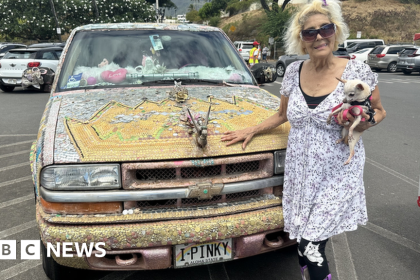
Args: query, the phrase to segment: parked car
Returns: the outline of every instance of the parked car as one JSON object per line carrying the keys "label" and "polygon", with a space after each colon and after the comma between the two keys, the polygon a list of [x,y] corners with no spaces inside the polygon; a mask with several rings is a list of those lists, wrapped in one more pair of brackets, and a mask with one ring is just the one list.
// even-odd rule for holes
{"label": "parked car", "polygon": [[250,51],[253,47],[253,42],[255,41],[235,41],[234,44],[236,48],[245,61],[248,62],[249,58],[249,53]]}
{"label": "parked car", "polygon": [[7,52],[12,49],[19,48],[26,48],[27,46],[23,44],[9,43],[3,43],[1,44],[0,45],[0,59],[2,59]]}
{"label": "parked car", "polygon": [[59,47],[64,48],[65,44],[66,43],[37,43],[30,45],[28,47],[33,48],[37,48],[54,47]]}
{"label": "parked car", "polygon": [[389,72],[396,72],[397,70],[398,53],[402,51],[406,48],[410,48],[414,45],[381,45],[375,47],[368,55],[367,63],[371,68],[372,70],[379,71],[385,69]]}
{"label": "parked car", "polygon": [[378,45],[385,45],[385,42],[381,39],[348,39],[343,42],[345,43],[340,44],[339,47],[343,47],[345,48],[350,47],[350,44],[358,43],[363,42],[375,42],[377,46]]}
{"label": "parked car", "polygon": [[34,48],[12,49],[6,54],[0,62],[0,89],[5,92],[12,92],[16,86],[21,86],[22,82],[22,74],[27,68],[38,67],[50,68],[51,70],[55,72],[57,67],[60,56],[63,49],[59,47],[54,47],[50,48]]}
{"label": "parked car", "polygon": [[404,74],[411,74],[411,73],[416,71],[420,71],[420,47],[416,46],[418,47],[412,47],[404,49],[403,51],[399,53],[399,55],[397,63],[397,69],[402,70]]}
{"label": "parked car", "polygon": [[[52,91],[41,121],[37,140],[32,144],[30,160],[36,198],[36,218],[40,233],[43,268],[48,277],[53,280],[61,279],[66,267],[100,270],[140,270],[177,268],[238,259],[280,249],[295,244],[283,230],[283,219],[281,201],[285,153],[290,124],[288,123],[253,138],[244,151],[241,142],[227,147],[220,139],[222,133],[255,125],[277,112],[280,99],[259,87],[247,66],[224,33],[219,28],[194,25],[190,26],[141,23],[120,23],[116,24],[94,24],[75,28],[71,33],[57,69]],[[46,254],[50,245],[55,251],[66,242],[70,242],[74,256],[70,258]],[[76,244],[80,247],[89,244],[102,247],[104,254],[76,254]],[[193,252],[204,252],[197,262]]]}
{"label": "parked car", "polygon": [[369,41],[367,42],[357,42],[346,48],[346,49],[348,52],[349,53],[353,53],[362,49],[369,48],[373,48],[378,45],[383,45],[383,41]]}
{"label": "parked car", "polygon": [[[281,55],[276,63],[276,68],[277,76],[282,77],[284,76],[287,66],[293,62],[301,60],[305,60],[309,59],[309,54],[301,55],[292,54],[292,55]],[[350,59],[350,56],[345,48],[338,48],[337,50],[333,52],[334,56],[341,58]]]}
{"label": "parked car", "polygon": [[374,49],[372,48],[365,48],[350,54],[351,59],[358,60],[363,62],[366,63],[368,54]]}

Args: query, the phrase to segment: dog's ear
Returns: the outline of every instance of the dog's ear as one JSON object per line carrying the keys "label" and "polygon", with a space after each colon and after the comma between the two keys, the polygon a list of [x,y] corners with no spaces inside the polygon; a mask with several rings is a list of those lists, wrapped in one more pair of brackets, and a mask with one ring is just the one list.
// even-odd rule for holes
{"label": "dog's ear", "polygon": [[359,83],[359,84],[356,85],[356,88],[361,91],[365,90],[364,89],[363,85]]}
{"label": "dog's ear", "polygon": [[348,81],[337,77],[336,78],[336,79],[343,83],[346,83]]}

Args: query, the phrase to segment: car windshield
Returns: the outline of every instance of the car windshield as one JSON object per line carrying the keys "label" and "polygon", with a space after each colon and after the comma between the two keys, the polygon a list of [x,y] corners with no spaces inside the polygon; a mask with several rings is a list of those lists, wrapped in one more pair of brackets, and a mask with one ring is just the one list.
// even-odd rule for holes
{"label": "car windshield", "polygon": [[76,34],[66,55],[66,59],[62,69],[58,84],[58,91],[79,88],[105,87],[148,86],[152,83],[170,83],[174,80],[184,81],[184,84],[199,84],[205,83],[214,84],[224,82],[238,84],[253,84],[252,75],[241,58],[226,38],[219,32],[168,30],[115,30],[111,31],[97,30],[99,31],[80,32]]}
{"label": "car windshield", "polygon": [[369,54],[381,54],[384,49],[384,47],[377,47],[375,48],[374,48],[372,52]]}
{"label": "car windshield", "polygon": [[355,46],[357,43],[353,43],[355,42],[347,44],[347,48],[351,48]]}
{"label": "car windshield", "polygon": [[252,49],[253,48],[253,44],[243,44],[243,47],[241,48],[246,49]]}
{"label": "car windshield", "polygon": [[3,59],[31,59],[35,58],[36,51],[8,51],[10,52],[6,53]]}
{"label": "car windshield", "polygon": [[401,53],[402,56],[406,56],[414,54],[417,52],[417,49],[413,48],[411,49],[404,49]]}

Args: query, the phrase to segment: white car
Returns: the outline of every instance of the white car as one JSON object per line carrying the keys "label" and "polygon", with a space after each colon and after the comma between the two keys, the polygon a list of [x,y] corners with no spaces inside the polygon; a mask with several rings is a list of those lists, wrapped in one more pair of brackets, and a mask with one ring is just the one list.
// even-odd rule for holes
{"label": "white car", "polygon": [[368,54],[370,53],[373,48],[366,48],[350,54],[350,58],[356,60],[358,60],[364,63],[366,63]]}
{"label": "white car", "polygon": [[35,48],[13,49],[8,51],[0,62],[0,89],[5,92],[12,92],[16,86],[21,86],[22,82],[22,74],[25,69],[35,67],[46,67],[51,69],[55,72],[63,49],[60,47],[53,47],[49,48]]}

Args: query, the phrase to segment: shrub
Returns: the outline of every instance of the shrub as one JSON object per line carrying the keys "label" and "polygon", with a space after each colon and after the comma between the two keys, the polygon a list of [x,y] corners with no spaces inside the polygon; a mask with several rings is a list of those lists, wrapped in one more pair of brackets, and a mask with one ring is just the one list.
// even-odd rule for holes
{"label": "shrub", "polygon": [[246,0],[239,2],[239,0],[234,0],[230,2],[226,8],[226,13],[227,11],[230,15],[230,16],[238,14],[242,12],[244,12],[249,8],[252,3],[257,2],[256,0]]}
{"label": "shrub", "polygon": [[219,24],[221,20],[221,17],[219,16],[213,16],[215,17],[211,17],[209,20],[209,25],[212,26],[217,27]]}

